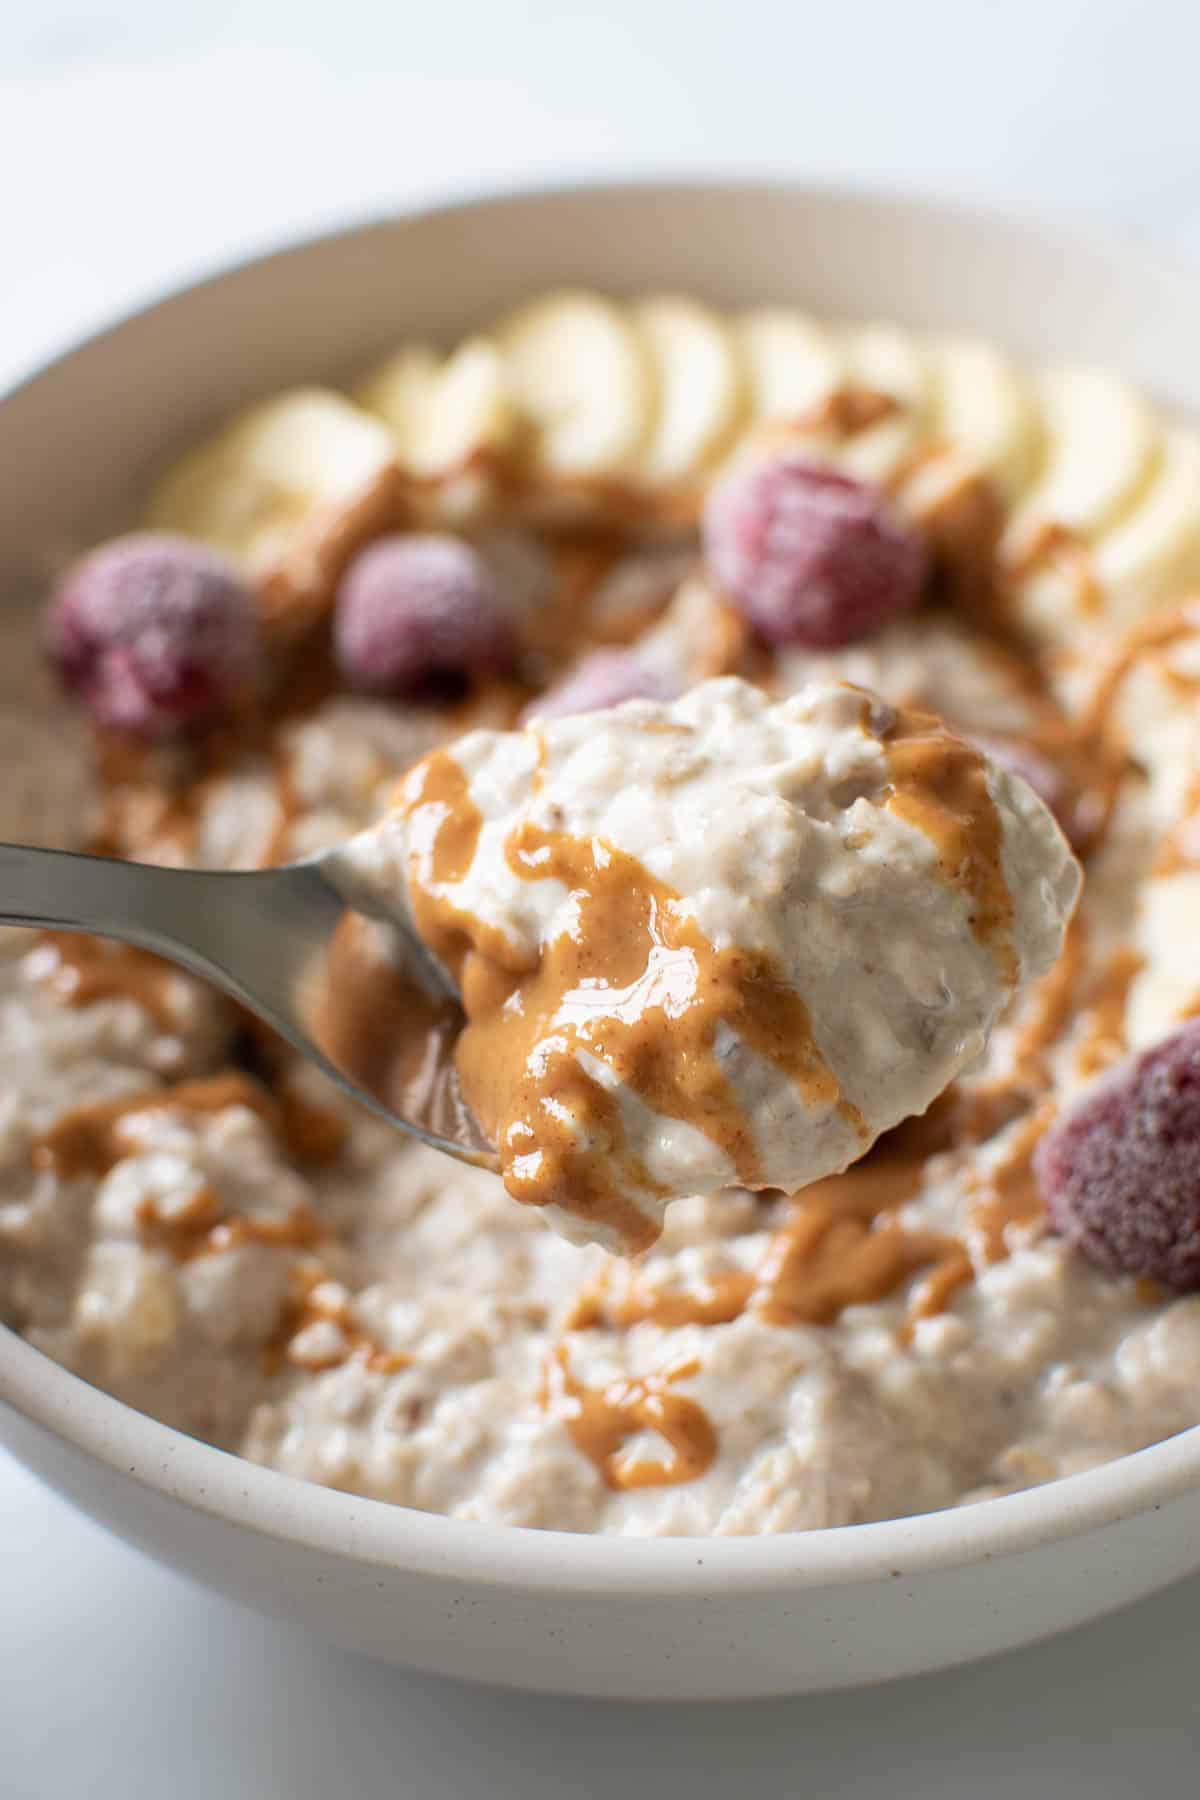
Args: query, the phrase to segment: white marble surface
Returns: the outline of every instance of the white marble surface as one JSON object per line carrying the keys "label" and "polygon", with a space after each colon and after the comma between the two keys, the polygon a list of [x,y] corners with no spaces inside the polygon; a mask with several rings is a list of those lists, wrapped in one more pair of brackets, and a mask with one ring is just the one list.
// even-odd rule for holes
{"label": "white marble surface", "polygon": [[[974,195],[1106,225],[1200,257],[1200,111],[1194,102],[1200,14],[1187,0],[916,0],[816,6],[801,0],[606,0],[603,7],[544,0],[501,6],[485,0],[159,0],[43,0],[0,8],[0,382],[163,286],[285,236],[425,197],[535,178],[639,169],[785,169]],[[385,1670],[243,1614],[151,1567],[69,1512],[0,1453],[0,1795],[5,1800],[273,1800],[588,1796],[645,1786],[662,1799],[793,1792],[886,1799],[1189,1796],[1197,1792],[1195,1670],[1200,1664],[1200,1583],[1193,1582],[1104,1624],[984,1666],[853,1696],[713,1709],[601,1707],[474,1692]]]}

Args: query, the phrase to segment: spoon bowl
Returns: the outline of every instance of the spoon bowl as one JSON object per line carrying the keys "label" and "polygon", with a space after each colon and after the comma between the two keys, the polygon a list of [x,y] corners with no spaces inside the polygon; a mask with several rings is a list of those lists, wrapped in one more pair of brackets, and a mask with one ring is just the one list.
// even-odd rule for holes
{"label": "spoon bowl", "polygon": [[268,1025],[364,1107],[419,1141],[477,1166],[496,1167],[496,1159],[458,1091],[450,1056],[459,1021],[456,996],[444,972],[401,916],[360,912],[340,847],[295,863],[237,872],[182,869],[6,843],[0,845],[0,924],[51,928],[109,937],[151,952],[214,984]]}

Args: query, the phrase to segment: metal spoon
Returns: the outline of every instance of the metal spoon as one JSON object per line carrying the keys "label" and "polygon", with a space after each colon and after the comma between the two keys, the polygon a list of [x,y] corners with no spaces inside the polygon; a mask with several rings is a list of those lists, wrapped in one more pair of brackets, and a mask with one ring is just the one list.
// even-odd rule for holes
{"label": "metal spoon", "polygon": [[[453,1118],[453,1133],[396,1111],[393,1088],[384,1077],[365,1074],[363,1061],[347,1055],[344,1032],[334,1032],[323,1024],[329,1010],[313,1002],[322,993],[336,931],[360,903],[338,848],[297,863],[246,872],[179,869],[7,843],[0,844],[0,924],[45,927],[112,938],[155,953],[221,988],[270,1026],[369,1110],[426,1144],[476,1164],[495,1165],[494,1155],[463,1103],[439,1111]],[[387,913],[389,972],[408,978],[418,991],[456,1001],[445,973],[401,917]],[[396,1018],[395,1030],[404,1033],[404,1017]]]}

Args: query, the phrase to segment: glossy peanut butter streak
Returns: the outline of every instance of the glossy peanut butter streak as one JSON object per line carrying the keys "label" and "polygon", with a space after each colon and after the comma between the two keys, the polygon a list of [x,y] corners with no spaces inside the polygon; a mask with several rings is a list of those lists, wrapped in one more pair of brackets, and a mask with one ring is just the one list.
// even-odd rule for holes
{"label": "glossy peanut butter streak", "polygon": [[579,1061],[589,1054],[653,1112],[689,1124],[719,1148],[742,1185],[763,1186],[757,1146],[717,1050],[721,1026],[784,1073],[812,1107],[840,1107],[866,1139],[866,1130],[819,1054],[804,1002],[759,952],[713,946],[686,912],[682,898],[633,857],[598,839],[579,839],[519,822],[504,846],[508,866],[523,879],[561,882],[574,901],[574,925],[547,944],[533,969],[513,968],[513,954],[500,934],[461,912],[439,890],[462,879],[483,825],[461,770],[449,752],[437,752],[418,771],[405,800],[412,841],[409,899],[417,929],[457,979],[467,1020],[456,1053],[464,1095],[484,1130],[498,1146],[507,1187],[523,1203],[559,1206],[620,1237],[632,1249],[650,1244],[658,1231],[621,1189],[663,1192],[629,1147],[617,1097]]}
{"label": "glossy peanut butter streak", "polygon": [[883,733],[892,785],[887,807],[924,834],[935,848],[940,879],[966,893],[971,907],[971,923],[977,937],[993,951],[1004,980],[1014,989],[1021,973],[1013,935],[1014,909],[1003,868],[1003,823],[988,784],[987,762],[979,752],[953,736],[935,715],[908,711],[897,713],[891,726]]}

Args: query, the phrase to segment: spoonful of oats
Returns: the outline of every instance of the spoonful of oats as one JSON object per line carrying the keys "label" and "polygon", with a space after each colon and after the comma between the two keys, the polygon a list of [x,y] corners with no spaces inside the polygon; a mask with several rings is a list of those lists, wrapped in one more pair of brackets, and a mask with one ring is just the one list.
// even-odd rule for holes
{"label": "spoonful of oats", "polygon": [[388,817],[325,862],[357,907],[402,921],[456,986],[464,1019],[453,1051],[461,1095],[495,1151],[510,1194],[544,1209],[567,1234],[633,1250],[654,1241],[671,1198],[733,1185],[792,1191],[855,1162],[881,1133],[928,1104],[976,1056],[1015,989],[1053,964],[1080,887],[1080,870],[1049,810],[1027,785],[951,735],[939,721],[845,684],[815,685],[779,703],[734,677],[707,682],[671,703],[635,699],[609,711],[544,721],[515,732],[477,731],[426,757],[404,777]]}
{"label": "spoonful of oats", "polygon": [[[0,845],[0,920],[111,935],[174,960],[232,994],[377,1112],[440,1149],[497,1167],[514,1199],[538,1206],[568,1234],[635,1251],[654,1241],[671,1198],[731,1186],[792,1191],[849,1166],[886,1130],[925,1107],[976,1056],[1015,989],[1053,964],[1078,893],[1081,873],[1051,813],[1030,787],[926,716],[842,683],[813,685],[778,703],[744,681],[710,680],[677,699],[636,697],[601,711],[550,711],[515,731],[476,730],[414,764],[382,819],[364,833],[303,862],[244,873],[200,872]],[[48,612],[48,642],[62,678],[101,726],[156,740],[217,715],[255,675],[251,606],[234,573],[199,546],[146,533],[102,547],[66,578]],[[501,667],[507,644],[466,547],[407,537],[369,554],[408,559],[409,628],[380,643],[370,584],[344,596],[338,648],[378,675],[381,657],[425,655],[452,615],[455,655]]]}
{"label": "spoonful of oats", "polygon": [[230,992],[379,1114],[440,1149],[497,1167],[514,1199],[539,1206],[567,1234],[634,1251],[654,1241],[671,1198],[734,1185],[792,1191],[855,1162],[882,1132],[925,1107],[977,1053],[1015,989],[1053,964],[1079,890],[1080,870],[1049,810],[1028,786],[926,716],[844,684],[818,684],[776,704],[746,682],[725,677],[669,702],[644,700],[506,731],[475,731],[413,765],[377,826],[310,860],[244,874],[166,868],[10,845],[0,846],[0,920],[100,933],[158,952]]}

